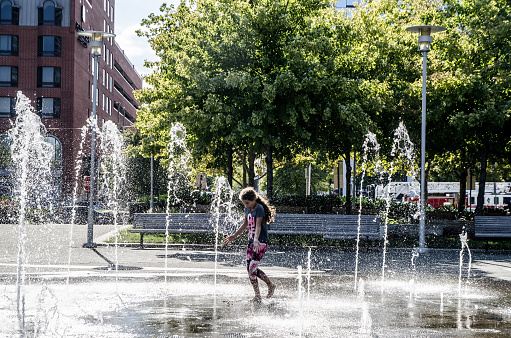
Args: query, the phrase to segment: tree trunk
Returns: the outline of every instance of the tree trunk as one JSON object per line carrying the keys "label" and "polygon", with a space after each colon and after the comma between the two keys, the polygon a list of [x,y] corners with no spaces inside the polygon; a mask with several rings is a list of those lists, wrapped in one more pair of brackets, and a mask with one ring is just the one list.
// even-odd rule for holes
{"label": "tree trunk", "polygon": [[247,158],[246,151],[244,151],[243,154],[243,166],[242,164],[243,170],[243,182],[242,187],[244,188],[248,186],[247,178],[247,174],[248,170],[247,163],[246,164]]}
{"label": "tree trunk", "polygon": [[267,177],[267,196],[266,196],[269,201],[272,201],[273,197],[273,157],[272,155],[273,149],[271,145],[266,146],[266,155]]}
{"label": "tree trunk", "polygon": [[350,159],[351,151],[351,147],[349,147],[349,150],[345,153],[346,171],[345,175],[346,185],[346,214],[348,215],[352,213],[352,209],[351,190],[351,173],[352,175]]}
{"label": "tree trunk", "polygon": [[430,161],[431,160],[426,160],[425,167],[425,178],[424,182],[425,186],[424,189],[425,206],[426,208],[429,204],[428,195],[428,180],[431,168]]}
{"label": "tree trunk", "polygon": [[255,185],[255,168],[254,164],[256,156],[257,155],[253,152],[250,152],[248,155],[248,186],[250,187],[254,187]]}
{"label": "tree trunk", "polygon": [[460,187],[458,203],[457,211],[461,213],[465,210],[465,204],[467,185],[467,171],[464,167],[463,169],[460,173],[459,178]]}
{"label": "tree trunk", "polygon": [[475,212],[475,215],[480,216],[484,215],[483,214],[484,200],[485,191],[485,187],[487,171],[487,149],[485,146],[481,151],[481,167],[479,180],[479,184],[477,200],[477,204]]}
{"label": "tree trunk", "polygon": [[228,152],[227,157],[228,155],[228,161],[227,176],[228,182],[231,188],[232,188],[233,184],[233,150],[231,145],[228,145]]}

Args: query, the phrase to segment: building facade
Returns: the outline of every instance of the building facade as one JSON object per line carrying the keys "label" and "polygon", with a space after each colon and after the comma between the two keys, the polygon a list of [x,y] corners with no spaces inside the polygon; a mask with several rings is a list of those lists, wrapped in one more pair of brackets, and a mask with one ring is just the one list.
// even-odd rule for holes
{"label": "building facade", "polygon": [[[75,179],[75,164],[79,157],[82,129],[92,111],[94,62],[88,40],[77,35],[79,31],[90,30],[114,33],[115,0],[0,0],[0,137],[4,138],[16,115],[15,107],[17,91],[21,91],[29,99],[45,125],[48,134],[47,141],[54,145],[54,182],[63,196],[69,196],[73,190]],[[114,121],[120,129],[131,128],[136,118],[139,105],[132,92],[142,88],[142,79],[113,38],[104,39],[103,50],[98,62],[96,110],[99,128],[107,121]],[[0,192],[8,183],[8,170],[2,170],[6,164],[0,162]],[[87,175],[87,167],[90,163],[90,149],[84,146],[84,168],[79,176]],[[79,194],[84,193],[80,184]]]}

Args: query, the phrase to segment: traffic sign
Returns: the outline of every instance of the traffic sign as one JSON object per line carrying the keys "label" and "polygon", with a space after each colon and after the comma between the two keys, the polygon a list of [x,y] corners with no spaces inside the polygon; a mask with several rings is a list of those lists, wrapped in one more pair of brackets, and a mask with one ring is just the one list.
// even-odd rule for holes
{"label": "traffic sign", "polygon": [[91,177],[89,176],[84,176],[83,181],[83,186],[84,190],[89,191],[90,191],[90,189]]}

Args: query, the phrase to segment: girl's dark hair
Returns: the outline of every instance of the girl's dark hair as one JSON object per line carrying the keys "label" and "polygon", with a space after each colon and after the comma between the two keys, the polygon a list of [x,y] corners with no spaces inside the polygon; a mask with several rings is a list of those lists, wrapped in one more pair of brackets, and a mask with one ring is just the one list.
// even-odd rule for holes
{"label": "girl's dark hair", "polygon": [[246,200],[255,201],[263,206],[265,214],[265,223],[268,224],[273,221],[274,221],[274,217],[276,213],[276,210],[274,206],[270,205],[269,201],[263,196],[257,193],[253,187],[247,187],[241,191],[239,196],[240,200]]}

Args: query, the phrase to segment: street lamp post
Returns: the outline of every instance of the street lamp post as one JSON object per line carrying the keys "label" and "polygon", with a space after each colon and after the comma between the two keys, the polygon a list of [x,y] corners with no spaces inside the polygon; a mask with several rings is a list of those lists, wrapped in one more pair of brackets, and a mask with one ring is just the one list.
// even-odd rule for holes
{"label": "street lamp post", "polygon": [[155,156],[151,155],[151,163],[150,170],[151,168],[150,183],[150,212],[155,212],[153,211],[154,207],[154,195],[153,197],[154,189],[154,182],[153,165],[153,161],[154,157]]}
{"label": "street lamp post", "polygon": [[426,199],[425,192],[425,155],[426,133],[426,85],[427,63],[427,54],[430,50],[430,44],[433,39],[431,35],[433,33],[441,32],[446,30],[446,28],[441,26],[419,25],[421,26],[411,26],[406,28],[407,31],[414,33],[419,33],[418,44],[419,42],[419,51],[423,53],[423,63],[422,86],[422,108],[421,131],[421,194],[420,198],[419,239],[419,252],[425,252],[428,250],[425,246],[425,203]]}
{"label": "street lamp post", "polygon": [[103,39],[106,38],[115,37],[115,34],[98,31],[83,31],[78,33],[78,35],[90,38],[91,54],[94,59],[93,86],[93,94],[92,104],[93,102],[92,115],[93,121],[91,129],[91,153],[90,176],[90,191],[88,211],[88,223],[87,242],[83,244],[83,247],[90,248],[95,248],[97,244],[93,242],[93,223],[94,219],[93,208],[94,198],[95,176],[95,135],[97,123],[96,109],[97,95],[97,83],[98,61],[99,56],[101,56],[103,45]]}

